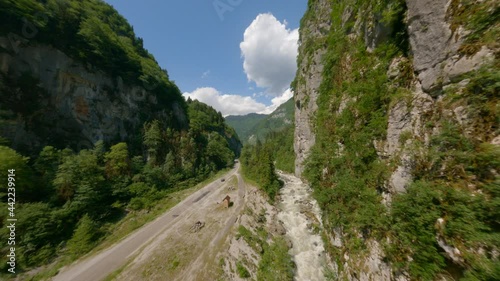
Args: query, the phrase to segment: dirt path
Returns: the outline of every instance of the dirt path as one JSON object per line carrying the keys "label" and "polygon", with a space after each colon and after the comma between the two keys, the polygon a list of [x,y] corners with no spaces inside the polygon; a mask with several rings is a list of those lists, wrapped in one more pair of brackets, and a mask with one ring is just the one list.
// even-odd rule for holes
{"label": "dirt path", "polygon": [[224,240],[235,223],[244,205],[246,189],[244,182],[240,174],[237,174],[238,186],[238,201],[235,205],[232,214],[225,222],[223,227],[213,238],[196,260],[183,270],[181,274],[175,280],[185,281],[204,280],[205,274],[213,264],[206,262],[209,260],[213,260],[220,249]]}
{"label": "dirt path", "polygon": [[[174,241],[181,237],[186,237],[193,222],[205,220],[206,228],[212,229],[217,220],[211,219],[207,210],[216,206],[222,208],[221,204],[215,204],[223,199],[222,195],[227,191],[228,182],[221,182],[221,178],[229,178],[235,174],[240,181],[239,170],[239,163],[236,167],[224,176],[214,181],[196,192],[155,220],[149,223],[136,231],[123,240],[96,255],[78,261],[71,265],[61,269],[60,273],[52,279],[55,281],[78,281],[101,280],[124,265],[133,258],[131,265],[120,276],[119,280],[124,280],[129,270],[148,260],[155,250],[165,240]],[[241,195],[237,205],[241,205],[243,201],[244,189],[240,186],[238,193]],[[220,209],[220,212],[225,213],[241,208],[230,208],[224,211]],[[140,276],[146,277],[146,280],[151,280],[141,272]],[[234,190],[231,195],[235,197],[238,196]],[[139,280],[132,276],[136,274],[130,274],[133,280]]]}

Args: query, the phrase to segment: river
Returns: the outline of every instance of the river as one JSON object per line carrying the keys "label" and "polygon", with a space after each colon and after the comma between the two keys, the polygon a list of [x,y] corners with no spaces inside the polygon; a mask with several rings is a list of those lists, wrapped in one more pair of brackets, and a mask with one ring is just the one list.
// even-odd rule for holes
{"label": "river", "polygon": [[325,280],[323,269],[325,264],[324,244],[319,234],[315,234],[311,227],[312,223],[321,224],[321,213],[318,205],[311,195],[312,191],[310,187],[295,176],[281,172],[277,173],[285,183],[284,187],[280,191],[281,201],[279,205],[280,211],[277,218],[282,221],[286,230],[286,234],[293,244],[292,248],[289,252],[293,258],[297,268],[295,277],[295,281],[321,281]]}

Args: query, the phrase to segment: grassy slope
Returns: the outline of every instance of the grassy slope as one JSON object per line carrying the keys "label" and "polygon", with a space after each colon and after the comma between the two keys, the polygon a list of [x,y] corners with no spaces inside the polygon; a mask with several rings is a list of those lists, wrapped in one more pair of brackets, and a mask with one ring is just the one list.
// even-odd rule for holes
{"label": "grassy slope", "polygon": [[242,116],[229,116],[225,117],[226,123],[230,126],[234,128],[238,135],[240,139],[244,142],[246,142],[251,134],[253,134],[253,127],[268,116],[264,114],[260,114],[252,113]]}
{"label": "grassy slope", "polygon": [[[109,224],[108,229],[108,234],[103,239],[87,256],[93,255],[102,250],[112,246],[123,239],[136,230],[155,219],[182,201],[186,198],[212,181],[217,178],[228,172],[227,169],[219,172],[213,176],[198,184],[189,188],[176,191],[169,194],[168,196],[161,200],[148,212],[141,211],[137,212],[131,212],[116,224]],[[60,268],[74,261],[68,257],[62,257],[62,258],[50,265],[41,269],[35,276],[23,276],[22,280],[28,280],[33,281],[40,280],[44,280],[56,274]]]}
{"label": "grassy slope", "polygon": [[292,126],[294,118],[294,102],[292,98],[286,102],[278,107],[275,111],[255,125],[252,129],[253,134],[260,140],[264,140],[267,134],[271,132],[275,132],[283,130],[287,127]]}
{"label": "grassy slope", "polygon": [[255,143],[256,139],[251,136],[254,136],[260,140],[263,141],[268,133],[280,131],[293,124],[294,116],[294,106],[293,97],[289,100],[281,105],[269,115],[254,114],[250,114],[243,116],[230,116],[226,117],[226,122],[235,129],[240,139],[244,143]]}

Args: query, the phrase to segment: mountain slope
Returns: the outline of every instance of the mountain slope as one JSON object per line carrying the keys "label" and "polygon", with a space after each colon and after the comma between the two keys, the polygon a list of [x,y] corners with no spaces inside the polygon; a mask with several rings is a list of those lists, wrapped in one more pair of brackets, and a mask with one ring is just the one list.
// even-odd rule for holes
{"label": "mountain slope", "polygon": [[[136,37],[131,26],[109,5],[100,0],[68,1],[4,0],[0,5],[0,177],[16,180],[15,213],[8,214],[8,198],[13,195],[6,184],[0,187],[0,237],[8,237],[7,218],[16,214],[16,274],[5,274],[13,267],[5,262],[1,265],[0,279],[14,278],[27,279],[32,277],[19,275],[37,267],[50,264],[59,267],[87,253],[104,240],[115,235],[123,237],[144,222],[151,219],[150,211],[157,212],[175,201],[176,192],[206,179],[221,170],[233,166],[241,148],[241,144],[234,130],[225,123],[221,114],[208,105],[199,102],[185,101],[178,88],[142,45],[142,39]],[[12,250],[6,244],[0,247],[0,255],[5,256]],[[50,268],[51,274],[57,272]]]}
{"label": "mountain slope", "polygon": [[226,119],[227,123],[234,128],[243,143],[255,143],[257,139],[263,141],[270,132],[278,132],[293,124],[293,117],[294,111],[293,98],[278,107],[275,111],[268,115],[256,114],[250,114],[243,116],[227,116]]}
{"label": "mountain slope", "polygon": [[99,0],[71,1],[48,1],[22,0],[22,1],[0,1],[0,62],[0,92],[1,96],[0,111],[0,135],[11,142],[12,147],[24,152],[31,153],[48,144],[63,148],[67,146],[77,149],[90,148],[97,140],[103,140],[107,143],[115,143],[119,141],[128,141],[133,149],[140,149],[140,140],[135,139],[146,120],[161,119],[168,128],[186,129],[188,124],[185,101],[176,85],[169,80],[167,72],[159,67],[153,56],[143,48],[141,38],[136,37],[131,26],[109,5]]}
{"label": "mountain slope", "polygon": [[274,111],[264,119],[257,123],[252,129],[252,134],[249,138],[255,142],[255,139],[264,140],[267,134],[271,132],[278,132],[290,126],[293,124],[294,106],[293,98],[286,102],[281,105]]}
{"label": "mountain slope", "polygon": [[297,76],[292,84],[295,94],[295,133],[296,173],[309,181],[323,213],[324,235],[329,255],[336,264],[330,270],[341,280],[496,280],[500,278],[499,243],[498,203],[499,187],[500,157],[498,120],[499,64],[498,56],[499,10],[498,0],[482,2],[433,0],[346,1],[310,0],[301,24]]}
{"label": "mountain slope", "polygon": [[254,126],[262,120],[266,118],[267,115],[263,114],[251,113],[246,115],[240,116],[241,115],[229,116],[225,117],[226,123],[234,129],[242,141],[245,142],[252,133]]}

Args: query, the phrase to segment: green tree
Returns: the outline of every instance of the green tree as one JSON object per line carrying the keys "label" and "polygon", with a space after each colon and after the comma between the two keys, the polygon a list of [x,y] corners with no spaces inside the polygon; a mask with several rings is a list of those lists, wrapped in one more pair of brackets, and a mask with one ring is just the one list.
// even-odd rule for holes
{"label": "green tree", "polygon": [[128,207],[133,210],[139,210],[147,208],[151,208],[157,200],[161,199],[163,195],[161,194],[155,186],[151,186],[147,184],[142,182],[140,182],[131,184],[128,188],[130,193],[134,197],[130,201]]}
{"label": "green tree", "polygon": [[263,145],[258,139],[256,145],[246,145],[243,149],[241,155],[241,162],[244,174],[248,177],[256,181],[260,186],[268,195],[271,201],[273,201],[278,192],[282,184],[279,180],[275,172],[273,149],[271,144],[267,142]]}
{"label": "green tree", "polygon": [[103,168],[99,166],[97,156],[89,150],[83,150],[77,155],[66,157],[63,162],[59,167],[54,183],[60,199],[64,202],[69,202],[69,208],[76,214],[86,213],[95,218],[101,216],[109,211],[108,205],[110,200],[110,195],[109,186],[105,184],[105,180]]}
{"label": "green tree", "polygon": [[42,177],[46,180],[50,180],[54,178],[56,171],[57,173],[57,168],[61,161],[61,155],[60,151],[51,146],[47,146],[43,148],[35,162],[34,167],[37,172],[41,174]]}
{"label": "green tree", "polygon": [[130,162],[128,151],[128,147],[126,143],[121,142],[111,147],[110,151],[104,155],[105,163],[105,168],[107,177],[110,178],[124,176],[129,176],[131,171]]}
{"label": "green tree", "polygon": [[50,201],[56,201],[57,198],[54,198],[54,188],[52,184],[57,172],[58,167],[61,162],[62,157],[60,151],[51,146],[46,146],[41,151],[33,166],[38,175],[41,177],[40,184],[40,188],[44,188],[43,192],[42,189],[39,194],[39,199],[46,198],[46,197],[50,198]]}
{"label": "green tree", "polygon": [[89,215],[84,215],[80,220],[71,239],[67,242],[67,248],[69,253],[72,257],[76,257],[87,252],[92,249],[97,242],[100,235],[99,227],[97,223],[91,219]]}
{"label": "green tree", "polygon": [[166,188],[168,185],[168,180],[162,168],[162,167],[153,166],[149,164],[146,164],[142,172],[141,176],[146,184],[153,186],[156,186],[161,189]]}
{"label": "green tree", "polygon": [[150,123],[146,123],[144,126],[144,137],[143,142],[147,150],[148,155],[147,162],[153,165],[159,165],[161,160],[160,154],[161,148],[163,141],[159,120],[155,120]]}
{"label": "green tree", "polygon": [[[38,197],[38,191],[37,185],[33,184],[33,171],[28,165],[29,158],[24,157],[11,148],[4,146],[0,146],[0,175],[5,181],[7,178],[10,170],[14,170],[14,174],[16,193],[16,202],[24,202],[35,201]],[[6,202],[5,196],[7,196],[7,185],[3,183],[0,187],[0,197],[2,197],[2,202]]]}
{"label": "green tree", "polygon": [[213,133],[209,135],[209,141],[207,147],[206,153],[209,158],[217,167],[217,169],[221,169],[229,166],[233,163],[234,157],[234,153],[229,149],[227,141],[218,134],[217,133]]}
{"label": "green tree", "polygon": [[144,160],[142,156],[133,156],[131,160],[131,167],[133,175],[141,173],[144,167]]}
{"label": "green tree", "polygon": [[16,229],[20,236],[18,240],[20,249],[20,256],[19,260],[26,266],[38,265],[41,264],[46,263],[52,259],[56,250],[56,248],[61,239],[58,229],[57,221],[53,219],[52,210],[47,203],[26,203],[25,204],[21,204],[17,210],[17,217],[18,221]]}
{"label": "green tree", "polygon": [[106,146],[104,142],[105,141],[99,140],[94,145],[93,151],[97,158],[99,164],[104,162],[104,158],[106,151]]}
{"label": "green tree", "polygon": [[295,168],[294,165],[295,159],[295,155],[293,142],[294,138],[294,126],[288,126],[281,130],[282,131],[268,133],[265,137],[266,144],[269,146],[274,160],[276,164],[276,168],[293,174]]}
{"label": "green tree", "polygon": [[115,145],[111,147],[110,151],[104,155],[105,166],[105,170],[106,176],[111,186],[113,198],[117,200],[123,202],[129,199],[129,195],[127,187],[131,181],[131,162],[129,158],[128,148],[127,144],[122,142]]}

